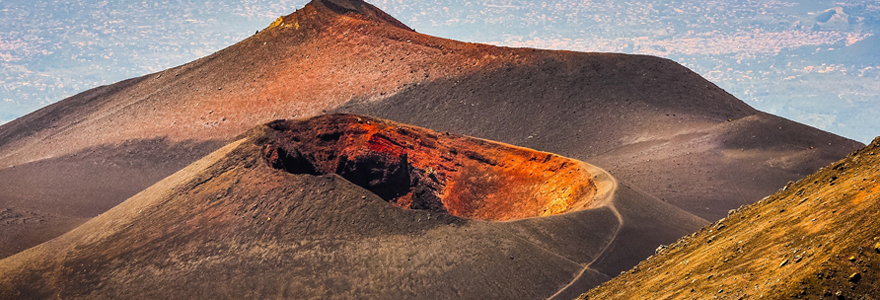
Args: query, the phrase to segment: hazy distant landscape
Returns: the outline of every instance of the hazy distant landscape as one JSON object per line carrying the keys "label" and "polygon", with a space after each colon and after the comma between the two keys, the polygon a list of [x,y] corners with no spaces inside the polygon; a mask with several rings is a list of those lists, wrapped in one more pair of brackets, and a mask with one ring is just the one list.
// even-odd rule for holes
{"label": "hazy distant landscape", "polygon": [[[581,2],[571,1],[542,2],[522,1],[385,1],[373,3],[418,31],[446,38],[518,47],[648,54],[671,58],[692,69],[754,107],[865,142],[880,134],[880,123],[875,121],[880,93],[880,40],[877,35],[880,24],[880,1],[859,1],[851,3],[828,1],[652,1],[625,2],[617,0]],[[197,3],[170,1],[34,1],[10,0],[0,4],[0,124],[84,90],[179,65],[228,46],[266,27],[271,21],[304,5],[308,1],[212,1]]]}

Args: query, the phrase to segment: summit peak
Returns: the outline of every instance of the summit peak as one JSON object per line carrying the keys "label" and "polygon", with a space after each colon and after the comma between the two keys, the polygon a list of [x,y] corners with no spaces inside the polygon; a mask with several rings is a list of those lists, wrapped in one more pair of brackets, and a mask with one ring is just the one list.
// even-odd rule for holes
{"label": "summit peak", "polygon": [[363,7],[367,3],[363,1],[357,0],[314,0],[310,3],[320,3],[332,9],[336,10],[340,13],[351,12],[359,12]]}
{"label": "summit peak", "polygon": [[370,20],[386,23],[407,30],[414,31],[414,30],[380,9],[364,1],[358,0],[313,0],[305,6],[311,6],[319,10],[326,9],[333,13],[340,15],[356,16]]}

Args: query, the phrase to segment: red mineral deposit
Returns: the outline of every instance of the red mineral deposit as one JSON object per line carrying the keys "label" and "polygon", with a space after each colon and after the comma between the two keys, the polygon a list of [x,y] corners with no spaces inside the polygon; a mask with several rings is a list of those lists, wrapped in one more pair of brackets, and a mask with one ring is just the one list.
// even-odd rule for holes
{"label": "red mineral deposit", "polygon": [[265,146],[263,153],[270,166],[293,173],[326,174],[334,173],[367,189],[400,208],[421,209],[446,212],[459,217],[490,220],[506,220],[553,215],[589,207],[598,188],[582,162],[552,154],[490,141],[438,132],[387,121],[351,115],[332,115],[318,117],[304,121],[277,121],[270,124],[271,128],[282,131],[275,140]]}

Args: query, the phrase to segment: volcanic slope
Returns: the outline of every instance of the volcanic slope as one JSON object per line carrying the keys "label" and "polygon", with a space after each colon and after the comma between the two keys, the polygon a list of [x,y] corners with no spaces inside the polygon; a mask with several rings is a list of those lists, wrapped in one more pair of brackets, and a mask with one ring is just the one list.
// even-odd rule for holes
{"label": "volcanic slope", "polygon": [[756,203],[737,210],[727,217],[671,245],[624,274],[583,295],[578,299],[705,299],[709,298],[734,299],[880,299],[880,220],[880,138],[876,138],[872,144],[805,178]]}
{"label": "volcanic slope", "polygon": [[[246,40],[191,63],[146,76],[87,91],[0,126],[0,210],[9,209],[11,217],[0,220],[0,258],[57,235],[102,212],[228,142],[249,128],[278,118],[307,117],[334,111],[370,114],[440,130],[480,137],[551,152],[600,165],[633,188],[708,219],[721,218],[728,209],[759,199],[790,180],[798,179],[862,146],[857,142],[756,111],[677,63],[656,57],[507,48],[453,41],[419,34],[372,6],[360,1],[316,0]],[[646,256],[656,245],[636,246]]]}
{"label": "volcanic slope", "polygon": [[[0,298],[120,299],[125,298],[190,299],[292,298],[305,299],[479,299],[496,298],[543,299],[570,291],[566,287],[589,287],[610,278],[590,264],[629,255],[626,251],[609,251],[614,243],[629,239],[673,239],[708,223],[704,220],[618,185],[611,175],[589,164],[548,153],[462,136],[458,136],[357,115],[328,115],[302,121],[277,121],[255,128],[242,137],[60,237],[0,261]],[[628,222],[644,225],[643,236],[626,235],[622,225]]]}

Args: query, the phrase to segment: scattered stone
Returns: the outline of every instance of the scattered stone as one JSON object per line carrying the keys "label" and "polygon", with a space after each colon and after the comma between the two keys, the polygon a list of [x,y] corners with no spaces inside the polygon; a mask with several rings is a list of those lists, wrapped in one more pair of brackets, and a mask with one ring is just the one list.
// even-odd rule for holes
{"label": "scattered stone", "polygon": [[786,259],[778,266],[781,267],[787,265],[789,261],[790,260]]}
{"label": "scattered stone", "polygon": [[861,278],[861,274],[858,272],[856,272],[849,276],[848,279],[850,282],[855,283],[859,282]]}
{"label": "scattered stone", "polygon": [[658,246],[655,250],[655,254],[661,254],[667,247],[665,245],[662,245]]}

